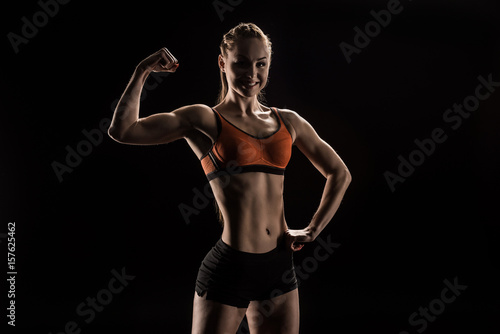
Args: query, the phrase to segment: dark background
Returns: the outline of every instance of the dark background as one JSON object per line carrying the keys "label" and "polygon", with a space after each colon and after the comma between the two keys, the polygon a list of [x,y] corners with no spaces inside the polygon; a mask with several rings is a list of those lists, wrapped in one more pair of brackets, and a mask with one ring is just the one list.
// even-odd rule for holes
{"label": "dark background", "polygon": [[[440,296],[446,279],[468,286],[426,329],[425,333],[498,333],[499,298],[498,239],[499,93],[495,92],[455,131],[443,119],[444,111],[474,93],[480,75],[500,82],[500,12],[496,1],[402,1],[403,10],[348,64],[338,45],[343,41],[353,45],[355,25],[361,28],[373,19],[369,11],[386,9],[387,1],[243,1],[219,17],[211,0],[178,2],[70,2],[61,8],[16,55],[7,38],[8,32],[21,33],[23,15],[30,19],[40,8],[36,1],[2,5],[3,44],[1,74],[1,232],[6,234],[8,222],[16,221],[16,315],[17,333],[60,333],[68,321],[75,321],[83,333],[190,333],[194,284],[200,262],[221,234],[211,203],[186,224],[178,208],[181,203],[192,205],[194,187],[200,189],[207,183],[199,162],[184,141],[158,146],[130,146],[118,144],[105,136],[60,183],[51,165],[55,161],[65,164],[67,145],[75,150],[79,142],[86,139],[81,131],[99,129],[100,121],[112,118],[113,104],[121,94],[138,62],[165,45],[178,59],[181,67],[148,92],[142,104],[141,117],[198,102],[214,106],[219,87],[218,48],[222,35],[239,22],[255,22],[272,38],[274,54],[267,93],[268,105],[295,110],[313,125],[322,138],[332,145],[351,170],[353,181],[337,214],[320,236],[327,237],[342,245],[305,280],[300,287],[302,333],[416,333],[420,326],[410,326],[408,317]],[[289,227],[304,228],[318,206],[324,179],[296,148],[285,177],[285,211]],[[433,129],[442,127],[448,138],[392,193],[383,175],[387,170],[397,174],[399,154],[406,158],[417,148],[413,140],[429,138]],[[122,271],[136,277],[87,325],[75,307],[108,286],[113,270]],[[295,255],[296,266],[313,253],[317,241]],[[6,255],[5,234],[0,245]]]}

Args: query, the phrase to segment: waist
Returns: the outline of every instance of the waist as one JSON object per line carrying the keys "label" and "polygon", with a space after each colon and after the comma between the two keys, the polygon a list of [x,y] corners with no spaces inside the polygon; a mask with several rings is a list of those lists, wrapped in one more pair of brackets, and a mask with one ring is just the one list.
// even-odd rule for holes
{"label": "waist", "polygon": [[283,176],[261,173],[247,173],[238,175],[233,175],[227,178],[219,178],[209,181],[224,220],[223,241],[237,249],[253,252],[263,252],[272,248],[279,236],[286,231],[286,225],[284,215],[283,188]]}
{"label": "waist", "polygon": [[243,222],[225,221],[224,228],[221,239],[225,244],[237,251],[252,253],[265,253],[270,251],[283,244],[285,238],[286,224],[284,221],[279,221],[253,224],[250,222]]}
{"label": "waist", "polygon": [[284,249],[284,242],[280,242],[275,245],[271,250],[263,252],[250,252],[239,250],[228,244],[221,238],[218,241],[215,246],[219,251],[236,256],[243,260],[264,260],[273,258],[277,254]]}

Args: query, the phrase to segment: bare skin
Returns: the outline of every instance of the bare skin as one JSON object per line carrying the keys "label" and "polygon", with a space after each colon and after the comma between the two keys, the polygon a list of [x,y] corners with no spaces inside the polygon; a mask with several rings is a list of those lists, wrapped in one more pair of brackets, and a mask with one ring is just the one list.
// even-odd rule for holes
{"label": "bare skin", "polygon": [[[325,177],[326,181],[323,195],[315,215],[304,229],[290,230],[286,224],[283,201],[283,176],[256,172],[231,175],[228,183],[219,178],[209,181],[224,218],[222,240],[235,249],[253,253],[264,253],[276,248],[283,237],[287,246],[293,251],[299,251],[305,243],[312,242],[330,221],[338,208],[351,179],[348,169],[332,148],[320,138],[309,123],[292,110],[280,109],[286,126],[291,134],[293,143]],[[209,106],[200,104],[185,106],[171,112],[155,114],[144,118],[139,118],[140,93],[147,76],[152,72],[175,72],[179,65],[176,59],[164,48],[142,61],[137,67],[115,111],[109,134],[113,139],[121,143],[140,145],[147,145],[167,143],[184,138],[198,158],[208,151],[217,136],[217,126],[216,117]],[[218,63],[221,71],[226,72],[229,88],[225,100],[214,108],[233,124],[248,133],[259,136],[269,135],[277,129],[279,122],[269,108],[258,102],[257,95],[266,85],[269,71],[270,55],[265,43],[256,37],[239,41],[226,57],[220,55]],[[268,300],[274,305],[272,313],[258,316],[260,305],[267,301],[252,301],[248,309],[224,305],[195,294],[194,299],[192,333],[235,333],[245,313],[252,333],[299,333],[299,312],[298,293],[297,289],[288,293]]]}

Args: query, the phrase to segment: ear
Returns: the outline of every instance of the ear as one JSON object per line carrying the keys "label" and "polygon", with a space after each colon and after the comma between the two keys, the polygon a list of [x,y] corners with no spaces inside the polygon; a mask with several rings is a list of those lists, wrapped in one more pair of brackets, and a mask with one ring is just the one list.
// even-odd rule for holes
{"label": "ear", "polygon": [[222,72],[225,72],[225,62],[223,56],[220,54],[218,57],[218,63],[219,67]]}

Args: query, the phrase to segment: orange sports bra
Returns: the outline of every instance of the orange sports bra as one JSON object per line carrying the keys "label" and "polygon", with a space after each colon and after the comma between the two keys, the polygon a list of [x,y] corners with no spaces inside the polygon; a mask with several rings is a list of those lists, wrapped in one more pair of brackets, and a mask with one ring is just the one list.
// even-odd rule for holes
{"label": "orange sports bra", "polygon": [[275,108],[271,108],[271,110],[278,120],[279,124],[277,130],[271,134],[263,137],[260,137],[249,134],[237,127],[227,120],[218,112],[212,108],[216,116],[218,133],[215,141],[207,153],[202,156],[200,160],[204,171],[209,181],[223,175],[232,174],[238,174],[248,172],[259,172],[283,175],[286,167],[290,159],[292,150],[292,137],[285,125],[280,112]]}

